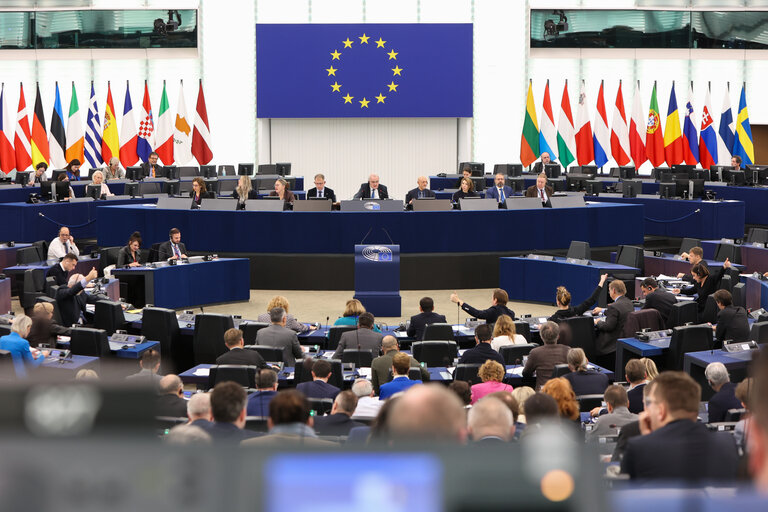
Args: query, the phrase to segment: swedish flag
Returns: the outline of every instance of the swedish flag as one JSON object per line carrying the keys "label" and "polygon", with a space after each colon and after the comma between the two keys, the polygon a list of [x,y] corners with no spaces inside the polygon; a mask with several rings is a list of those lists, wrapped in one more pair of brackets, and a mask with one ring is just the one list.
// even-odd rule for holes
{"label": "swedish flag", "polygon": [[745,85],[743,85],[741,92],[736,127],[734,143],[732,154],[740,156],[742,160],[742,166],[754,164],[754,151],[753,140],[746,102]]}

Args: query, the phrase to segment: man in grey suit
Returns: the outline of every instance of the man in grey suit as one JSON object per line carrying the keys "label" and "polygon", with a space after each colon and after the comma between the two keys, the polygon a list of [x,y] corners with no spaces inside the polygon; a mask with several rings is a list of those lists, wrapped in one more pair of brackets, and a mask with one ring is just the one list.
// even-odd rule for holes
{"label": "man in grey suit", "polygon": [[[626,287],[623,281],[616,279],[609,284],[609,294],[613,302],[605,309],[605,320],[595,319],[595,326],[597,331],[596,348],[598,354],[597,365],[614,371],[615,361],[616,343],[622,332],[628,314],[634,310],[633,302],[626,296]],[[598,307],[593,310],[593,315],[599,314],[603,309]]]}
{"label": "man in grey suit", "polygon": [[[393,358],[399,351],[398,343],[395,337],[391,335],[387,335],[382,340],[381,348],[382,352],[381,356],[374,358],[371,365],[371,380],[374,391],[378,395],[381,385],[391,381],[393,377],[392,372]],[[421,381],[429,381],[429,374],[427,370],[421,366],[417,360],[412,357],[410,359],[410,367],[420,369],[422,376]]]}
{"label": "man in grey suit", "polygon": [[341,359],[344,349],[353,349],[366,350],[372,352],[374,357],[378,356],[381,350],[381,346],[383,335],[373,331],[374,321],[374,316],[367,312],[360,315],[358,319],[358,330],[343,333],[341,337],[338,345],[333,355],[333,359]]}
{"label": "man in grey suit", "polygon": [[621,427],[627,424],[638,420],[638,415],[631,413],[628,408],[629,404],[629,399],[626,391],[622,385],[611,385],[604,391],[604,398],[607,407],[608,413],[598,417],[592,430],[586,433],[586,441],[598,440],[599,436],[612,435],[616,435]]}
{"label": "man in grey suit", "polygon": [[281,348],[283,352],[283,361],[286,366],[295,366],[295,361],[297,358],[301,359],[303,355],[296,333],[286,327],[287,315],[283,308],[276,307],[269,310],[271,325],[259,330],[256,337],[256,344],[261,345]]}

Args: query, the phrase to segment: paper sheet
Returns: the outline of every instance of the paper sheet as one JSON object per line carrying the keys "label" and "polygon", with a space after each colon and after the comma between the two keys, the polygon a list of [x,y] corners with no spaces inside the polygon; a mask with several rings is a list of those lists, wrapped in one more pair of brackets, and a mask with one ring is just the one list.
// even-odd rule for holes
{"label": "paper sheet", "polygon": [[205,377],[209,376],[210,370],[209,368],[197,368],[193,373],[193,375],[198,376]]}

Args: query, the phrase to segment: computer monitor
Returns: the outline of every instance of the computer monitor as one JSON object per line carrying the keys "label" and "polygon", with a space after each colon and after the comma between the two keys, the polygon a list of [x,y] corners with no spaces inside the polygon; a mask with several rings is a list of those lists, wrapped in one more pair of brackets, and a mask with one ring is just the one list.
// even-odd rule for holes
{"label": "computer monitor", "polygon": [[41,183],[41,197],[46,200],[59,201],[69,197],[69,182],[63,181],[55,181],[49,180]]}
{"label": "computer monitor", "polygon": [[15,179],[14,177],[14,182],[23,186],[25,186],[29,183],[30,179],[31,172],[16,172]]}
{"label": "computer monitor", "polygon": [[142,169],[139,167],[128,167],[126,170],[126,179],[133,181],[139,181],[142,177]]}
{"label": "computer monitor", "polygon": [[483,177],[474,177],[474,175],[471,179],[473,182],[475,191],[479,192],[485,189],[485,178]]}
{"label": "computer monitor", "polygon": [[156,170],[156,177],[163,177],[167,179],[173,180],[178,179],[181,175],[181,168],[174,165],[169,166],[165,166],[161,168]]}
{"label": "computer monitor", "polygon": [[279,162],[275,164],[276,172],[276,174],[283,176],[286,176],[291,174],[291,163],[279,163]]}
{"label": "computer monitor", "polygon": [[[690,199],[701,198],[704,194],[704,179],[678,179],[676,182],[675,195],[681,197],[687,197]],[[692,194],[689,194],[691,187],[691,183],[693,186]]]}
{"label": "computer monitor", "polygon": [[133,182],[131,183],[126,183],[124,189],[124,194],[132,197],[136,197],[141,195],[141,191],[138,182]]}
{"label": "computer monitor", "polygon": [[620,182],[622,186],[622,197],[628,198],[632,198],[636,197],[642,193],[642,182],[638,180],[624,180]]}
{"label": "computer monitor", "polygon": [[460,162],[458,168],[458,174],[462,174],[462,172],[465,168],[469,168],[472,172],[472,176],[484,176],[484,163],[480,162]]}
{"label": "computer monitor", "polygon": [[52,181],[56,182],[58,180],[58,176],[62,174],[66,174],[66,170],[64,169],[56,169],[52,171],[51,180]]}
{"label": "computer monitor", "polygon": [[204,165],[200,166],[200,172],[204,178],[208,178],[217,177],[218,175],[215,165]]}
{"label": "computer monitor", "polygon": [[636,168],[633,166],[621,166],[618,168],[619,172],[619,177],[622,179],[632,179],[636,178]]}
{"label": "computer monitor", "polygon": [[[238,166],[237,170],[237,174],[241,176],[244,175],[248,176],[253,175],[254,168],[254,164],[250,163],[239,163]],[[259,168],[261,167],[260,165]]]}
{"label": "computer monitor", "polygon": [[580,172],[583,174],[587,174],[596,175],[598,170],[597,166],[591,165],[584,165],[579,167],[581,168]]}
{"label": "computer monitor", "polygon": [[206,188],[208,192],[214,192],[218,197],[219,191],[219,182],[217,178],[213,178],[215,179],[205,179],[204,181]]}
{"label": "computer monitor", "polygon": [[509,177],[505,180],[507,185],[511,188],[516,192],[521,192],[525,190],[525,182],[523,176],[514,176],[516,177],[509,178]]}
{"label": "computer monitor", "polygon": [[168,194],[168,196],[176,196],[180,195],[181,187],[180,188],[181,182],[178,180],[171,180],[163,183],[163,192]]}
{"label": "computer monitor", "polygon": [[747,181],[755,185],[759,185],[766,184],[766,180],[768,179],[768,166],[760,165],[747,165],[745,170],[746,176]]}
{"label": "computer monitor", "polygon": [[659,184],[659,196],[662,198],[670,199],[676,196],[676,183],[665,183],[663,182]]}
{"label": "computer monitor", "polygon": [[583,191],[586,187],[586,183],[589,177],[584,175],[579,175],[569,174],[566,176],[567,188],[570,191]]}
{"label": "computer monitor", "polygon": [[676,173],[685,173],[689,175],[690,177],[690,173],[695,170],[696,166],[695,165],[681,164],[676,164],[671,166],[672,171]]}
{"label": "computer monitor", "polygon": [[494,175],[500,173],[513,177],[517,176],[521,176],[523,171],[522,164],[494,164]]}
{"label": "computer monitor", "polygon": [[259,164],[257,170],[257,174],[276,175],[277,173],[275,164]]}
{"label": "computer monitor", "polygon": [[695,169],[690,172],[690,179],[702,179],[706,181],[710,181],[710,169]]}
{"label": "computer monitor", "polygon": [[232,176],[236,175],[235,169],[234,165],[219,165],[218,168],[218,174],[222,176]]}
{"label": "computer monitor", "polygon": [[651,177],[656,181],[661,181],[662,175],[665,173],[670,173],[672,172],[671,168],[667,167],[656,167],[652,169],[651,173]]}
{"label": "computer monitor", "polygon": [[746,176],[745,171],[731,169],[722,171],[722,181],[730,185],[737,186],[746,184]]}
{"label": "computer monitor", "polygon": [[603,190],[603,182],[598,180],[585,180],[585,187],[586,195],[594,196],[598,196]]}
{"label": "computer monitor", "polygon": [[101,192],[101,184],[87,184],[85,191],[85,196],[90,197],[94,199],[100,199],[102,195]]}

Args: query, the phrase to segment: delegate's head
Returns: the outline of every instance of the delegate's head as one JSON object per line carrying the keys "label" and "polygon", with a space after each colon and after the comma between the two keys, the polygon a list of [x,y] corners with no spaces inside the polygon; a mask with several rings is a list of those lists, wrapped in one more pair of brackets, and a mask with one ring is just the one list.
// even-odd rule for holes
{"label": "delegate's head", "polygon": [[706,280],[709,275],[709,271],[707,266],[698,263],[693,266],[691,270],[691,274],[693,278],[696,282],[701,283]]}
{"label": "delegate's head", "polygon": [[23,338],[27,338],[32,326],[32,319],[24,314],[21,314],[14,317],[11,326],[11,331],[16,333]]}
{"label": "delegate's head", "polygon": [[401,352],[397,352],[393,357],[393,374],[399,376],[408,376],[410,368],[410,356]]}
{"label": "delegate's head", "polygon": [[180,243],[181,239],[180,229],[176,228],[172,228],[169,232],[169,238],[172,243],[176,244]]}
{"label": "delegate's head", "polygon": [[102,184],[104,180],[104,176],[102,172],[100,171],[95,171],[92,176],[92,180],[93,184],[97,184],[98,185]]}
{"label": "delegate's head", "polygon": [[70,181],[69,178],[69,176],[65,173],[59,174],[57,181],[63,181],[67,182]]}
{"label": "delegate's head", "polygon": [[52,319],[54,309],[52,304],[47,302],[37,302],[33,308],[32,316],[35,318]]}
{"label": "delegate's head", "polygon": [[625,364],[625,375],[626,379],[630,384],[635,385],[643,383],[646,379],[647,374],[645,364],[639,359],[632,359]]}
{"label": "delegate's head", "polygon": [[604,393],[604,400],[609,407],[612,409],[619,407],[629,407],[629,402],[628,395],[626,390],[622,385],[614,384],[607,387]]}
{"label": "delegate's head", "polygon": [[508,295],[506,291],[502,289],[495,289],[492,296],[493,304],[498,305],[506,305],[508,301]]}
{"label": "delegate's head", "polygon": [[250,191],[252,188],[251,178],[247,175],[243,175],[239,177],[238,182],[238,188],[241,190]]}
{"label": "delegate's head", "polygon": [[296,423],[307,424],[311,424],[310,406],[308,401],[304,394],[295,390],[287,390],[278,392],[276,396],[270,401],[269,410],[269,418],[270,428],[278,425]]}
{"label": "delegate's head", "polygon": [[69,242],[71,237],[69,228],[65,226],[61,226],[58,233],[59,237],[59,240],[63,243]]}
{"label": "delegate's head", "polygon": [[691,248],[688,252],[689,260],[692,264],[696,264],[702,261],[703,257],[703,249],[699,246]]}
{"label": "delegate's head", "polygon": [[501,383],[505,375],[505,369],[499,362],[488,359],[481,366],[478,371],[478,375],[482,382],[487,382],[491,381]]}
{"label": "delegate's head", "polygon": [[570,348],[567,354],[567,362],[572,372],[582,372],[588,370],[588,360],[584,351],[582,348]]}
{"label": "delegate's head", "polygon": [[323,174],[319,173],[314,176],[314,184],[317,190],[322,190],[325,188],[326,180]]}
{"label": "delegate's head", "polygon": [[547,183],[547,178],[546,174],[542,172],[537,177],[536,184],[538,189],[544,189]]}
{"label": "delegate's head", "polygon": [[551,157],[549,153],[547,152],[543,152],[541,155],[541,163],[544,165],[551,163]]}
{"label": "delegate's head", "polygon": [[727,290],[721,289],[716,291],[713,295],[713,297],[719,309],[723,309],[727,307],[732,305],[732,294]]}
{"label": "delegate's head", "polygon": [[285,191],[288,190],[288,186],[287,181],[282,178],[280,178],[275,182],[274,187],[274,189],[277,194],[280,195],[284,194]]}
{"label": "delegate's head", "polygon": [[192,185],[193,189],[196,195],[199,194],[203,194],[207,192],[207,187],[206,189],[205,181],[200,177],[194,177]]}
{"label": "delegate's head", "polygon": [[540,336],[542,340],[545,344],[555,344],[558,339],[560,331],[558,324],[552,321],[546,321],[540,328]]}
{"label": "delegate's head", "polygon": [[491,341],[493,337],[491,328],[489,324],[479,324],[475,329],[475,336],[478,343],[486,342],[486,343]]}
{"label": "delegate's head", "polygon": [[496,397],[486,396],[477,402],[469,411],[467,420],[469,433],[474,441],[487,437],[496,437],[508,442],[513,437],[515,430],[514,416],[508,405]]}
{"label": "delegate's head", "polygon": [[460,187],[462,191],[466,194],[467,193],[474,192],[474,182],[468,177],[462,177],[460,183]]}
{"label": "delegate's head", "polygon": [[244,388],[240,385],[232,381],[227,381],[216,384],[210,396],[212,414],[215,422],[220,423],[234,423],[242,428],[245,421],[245,412],[247,401],[247,396]]}
{"label": "delegate's head", "polygon": [[370,187],[370,189],[377,189],[379,186],[379,182],[380,180],[378,175],[376,174],[371,174],[369,177],[368,183]]}
{"label": "delegate's head", "polygon": [[65,168],[67,172],[77,173],[80,169],[81,163],[78,159],[72,159],[67,165]]}
{"label": "delegate's head", "polygon": [[390,434],[393,439],[401,439],[408,442],[421,439],[436,442],[456,442],[463,443],[466,438],[466,417],[464,407],[457,395],[441,385],[437,384],[411,386],[393,405],[387,419]]}
{"label": "delegate's head", "polygon": [[231,328],[224,332],[224,342],[226,346],[230,349],[237,347],[243,346],[243,333],[240,329],[236,328]]}
{"label": "delegate's head", "polygon": [[469,166],[464,166],[462,170],[462,176],[467,178],[471,177],[472,173],[471,167]]}
{"label": "delegate's head", "polygon": [[622,280],[616,279],[609,284],[609,292],[611,296],[614,300],[619,297],[626,294],[626,286]]}
{"label": "delegate's head", "polygon": [[72,253],[68,253],[62,258],[61,265],[64,270],[71,272],[75,268],[78,261],[78,257]]}
{"label": "delegate's head", "polygon": [[289,302],[287,298],[283,296],[278,295],[271,298],[267,305],[267,311],[277,307],[282,308],[288,313],[290,306]]}
{"label": "delegate's head", "polygon": [[39,176],[47,171],[49,165],[45,162],[41,162],[39,163],[38,163],[35,169],[35,176]]}
{"label": "delegate's head", "polygon": [[570,305],[571,299],[571,295],[569,291],[563,286],[559,286],[556,291],[556,301],[559,306],[566,307]]}
{"label": "delegate's head", "polygon": [[645,411],[649,416],[652,430],[656,430],[672,421],[683,419],[695,421],[697,417],[701,395],[701,388],[690,376],[682,372],[668,371],[661,374],[646,386]]}
{"label": "delegate's head", "polygon": [[497,173],[494,178],[494,183],[497,188],[500,188],[504,187],[505,183],[505,176],[501,173]]}
{"label": "delegate's head", "polygon": [[358,319],[358,324],[360,328],[373,329],[375,320],[373,314],[367,312],[360,315]]}
{"label": "delegate's head", "polygon": [[419,306],[421,311],[424,312],[432,312],[434,309],[434,302],[432,298],[430,297],[422,297],[424,298],[420,299]]}
{"label": "delegate's head", "polygon": [[115,171],[119,168],[120,162],[118,158],[116,157],[112,157],[109,161],[108,165],[111,170]]}
{"label": "delegate's head", "polygon": [[156,165],[158,160],[159,155],[155,152],[151,152],[148,158],[148,160],[149,164],[154,165]]}
{"label": "delegate's head", "polygon": [[361,302],[357,299],[351,299],[346,302],[343,317],[358,317],[367,311],[364,307]]}
{"label": "delegate's head", "polygon": [[382,339],[382,343],[381,347],[382,353],[386,353],[392,350],[398,350],[399,348],[398,343],[395,337],[391,335],[387,335]]}
{"label": "delegate's head", "polygon": [[658,288],[658,284],[656,280],[652,277],[647,277],[642,281],[641,286],[642,291],[643,290],[644,294],[648,294],[652,292]]}
{"label": "delegate's head", "polygon": [[742,160],[740,156],[736,155],[733,155],[731,159],[731,165],[736,168],[741,168],[741,166]]}
{"label": "delegate's head", "polygon": [[419,190],[424,190],[427,188],[428,182],[427,177],[425,176],[419,176],[417,179],[417,185]]}
{"label": "delegate's head", "polygon": [[494,326],[493,333],[493,337],[508,336],[512,340],[516,334],[516,328],[514,322],[510,316],[505,314],[499,316],[496,321]]}
{"label": "delegate's head", "polygon": [[258,389],[264,391],[273,391],[277,389],[278,376],[276,372],[269,368],[261,369],[256,376],[256,380],[255,384]]}
{"label": "delegate's head", "polygon": [[287,315],[284,309],[279,307],[276,307],[269,310],[270,322],[274,324],[280,324],[284,322],[287,316]]}
{"label": "delegate's head", "polygon": [[140,233],[137,231],[132,234],[128,240],[127,245],[133,253],[139,251],[142,241]]}
{"label": "delegate's head", "polygon": [[730,381],[730,377],[725,365],[721,362],[714,362],[707,365],[705,369],[705,377],[710,385],[715,391],[719,391],[722,386]]}
{"label": "delegate's head", "polygon": [[211,406],[210,393],[197,393],[193,394],[187,404],[187,415],[190,420],[193,421],[197,419],[204,419],[209,420],[211,417]]}

